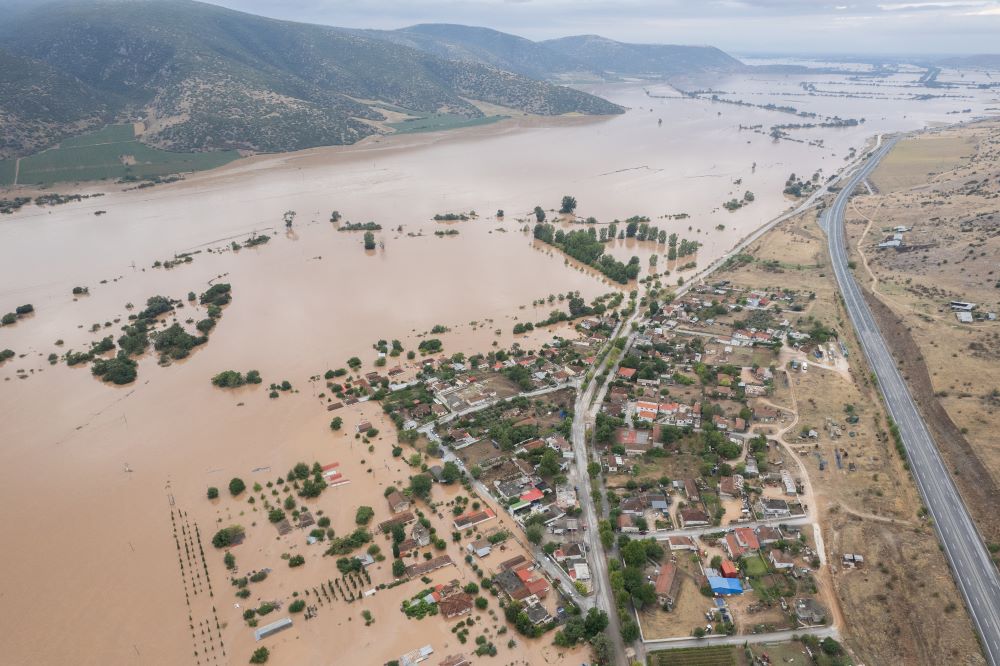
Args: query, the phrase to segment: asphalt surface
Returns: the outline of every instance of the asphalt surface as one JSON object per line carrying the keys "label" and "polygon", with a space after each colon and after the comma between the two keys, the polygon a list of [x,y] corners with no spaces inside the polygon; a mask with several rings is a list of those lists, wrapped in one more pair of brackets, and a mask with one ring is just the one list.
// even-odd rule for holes
{"label": "asphalt surface", "polygon": [[893,359],[888,347],[862,294],[849,269],[843,225],[846,208],[852,192],[867,177],[897,141],[892,138],[875,151],[865,164],[853,174],[825,215],[829,249],[838,285],[868,361],[876,376],[890,414],[898,427],[912,472],[929,511],[955,578],[980,637],[985,657],[994,666],[1000,665],[1000,577],[923,420]]}

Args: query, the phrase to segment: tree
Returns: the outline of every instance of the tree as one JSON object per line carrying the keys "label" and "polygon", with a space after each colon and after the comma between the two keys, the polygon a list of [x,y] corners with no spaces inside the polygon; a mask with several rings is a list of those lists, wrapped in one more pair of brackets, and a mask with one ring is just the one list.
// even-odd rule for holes
{"label": "tree", "polygon": [[544,210],[539,206],[534,207],[534,214],[538,223],[544,222],[546,215]]}
{"label": "tree", "polygon": [[219,493],[218,488],[214,487],[209,487],[207,490],[207,496],[210,500],[218,498]]}
{"label": "tree", "polygon": [[575,198],[571,196],[567,195],[562,198],[561,207],[559,211],[561,214],[572,214],[575,210],[577,206],[577,202]]}
{"label": "tree", "polygon": [[418,474],[410,478],[410,489],[415,496],[425,500],[429,497],[432,485],[432,480],[430,476],[426,474]]}
{"label": "tree", "polygon": [[229,490],[232,496],[237,496],[243,492],[246,488],[245,484],[242,479],[237,477],[232,479],[229,484]]}
{"label": "tree", "polygon": [[552,477],[559,473],[560,469],[559,455],[552,448],[546,448],[541,458],[538,469],[539,474],[544,477]]}
{"label": "tree", "polygon": [[370,231],[366,231],[364,234],[364,246],[365,250],[374,250],[376,246],[374,234]]}
{"label": "tree", "polygon": [[374,510],[369,506],[361,506],[357,509],[356,516],[356,523],[359,525],[365,525],[370,522],[374,515]]}
{"label": "tree", "polygon": [[235,557],[231,552],[226,552],[224,556],[224,564],[226,568],[230,570],[234,570],[236,566],[236,562]]}
{"label": "tree", "polygon": [[304,599],[296,599],[289,604],[288,608],[289,612],[293,613],[297,613],[303,611],[306,605]]}
{"label": "tree", "polygon": [[487,599],[481,596],[477,596],[475,600],[475,604],[478,610],[485,610],[488,605]]}
{"label": "tree", "polygon": [[452,461],[446,461],[443,467],[442,474],[442,479],[444,483],[452,483],[461,478],[461,471],[457,464]]}
{"label": "tree", "polygon": [[263,664],[267,662],[269,658],[269,650],[265,647],[261,647],[254,651],[248,663],[255,664]]}
{"label": "tree", "polygon": [[337,431],[341,429],[344,420],[340,417],[334,417],[330,423],[330,427],[332,431]]}
{"label": "tree", "polygon": [[406,567],[404,563],[401,559],[394,559],[392,566],[392,570],[393,576],[397,578],[402,577],[405,573]]}
{"label": "tree", "polygon": [[588,475],[592,478],[596,478],[600,473],[602,468],[600,463],[596,462],[590,462],[587,467]]}
{"label": "tree", "polygon": [[584,621],[585,634],[589,639],[604,631],[609,622],[607,614],[598,608],[593,607],[589,609]]}
{"label": "tree", "polygon": [[544,535],[543,529],[539,525],[533,524],[527,527],[526,532],[527,537],[530,542],[536,545],[540,544]]}
{"label": "tree", "polygon": [[361,367],[362,361],[357,357],[351,357],[347,362],[347,364],[351,369],[356,370]]}

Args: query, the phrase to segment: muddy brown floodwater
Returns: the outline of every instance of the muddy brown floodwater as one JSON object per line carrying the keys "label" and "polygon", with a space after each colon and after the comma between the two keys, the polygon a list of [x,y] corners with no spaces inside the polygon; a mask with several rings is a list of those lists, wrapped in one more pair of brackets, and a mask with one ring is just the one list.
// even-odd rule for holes
{"label": "muddy brown floodwater", "polygon": [[[555,209],[564,193],[578,197],[580,215],[609,220],[647,214],[659,228],[704,243],[696,258],[702,267],[790,204],[780,193],[790,172],[831,174],[874,133],[949,120],[954,100],[911,102],[836,98],[837,114],[869,117],[863,127],[802,130],[823,147],[738,130],[740,125],[784,123],[786,117],[775,112],[681,99],[674,90],[630,84],[594,88],[632,109],[620,118],[518,119],[462,132],[382,138],[355,146],[249,159],[169,185],[127,192],[110,183],[76,187],[107,196],[50,208],[30,206],[0,220],[0,312],[31,302],[37,313],[0,330],[0,346],[20,355],[0,365],[0,521],[4,525],[2,622],[5,663],[150,664],[245,663],[253,644],[210,538],[221,521],[264,523],[261,515],[227,497],[221,507],[204,499],[207,485],[224,489],[232,476],[265,483],[299,461],[341,462],[353,482],[310,502],[346,531],[357,504],[370,504],[384,520],[383,488],[407,475],[388,453],[392,438],[376,404],[362,403],[341,412],[348,429],[363,418],[376,419],[382,431],[373,454],[359,449],[351,434],[333,434],[310,377],[358,355],[371,370],[376,340],[397,338],[410,350],[435,323],[452,328],[441,336],[446,353],[483,351],[511,345],[513,323],[543,319],[553,307],[530,304],[553,293],[578,291],[588,299],[620,287],[575,266],[519,229],[535,204]],[[180,299],[219,280],[233,284],[233,299],[207,343],[185,360],[161,369],[152,354],[140,359],[138,381],[126,388],[100,384],[86,369],[48,364],[46,357],[118,332],[129,311],[156,293]],[[439,618],[404,622],[392,593],[381,593],[371,601],[377,624],[365,630],[358,606],[350,606],[351,622],[328,611],[276,639],[273,663],[364,663],[379,664],[430,641],[437,661],[449,652],[468,652]],[[200,531],[215,596],[182,576],[173,532],[180,520]],[[506,648],[507,636],[496,638],[503,662],[580,663],[580,651],[559,657],[547,638]],[[766,101],[799,91],[803,77],[754,77],[717,84]],[[274,564],[266,556],[283,547],[266,524],[256,525],[238,558],[245,569]],[[352,222],[380,222],[380,248],[366,253],[360,232],[339,232],[327,221],[334,208]],[[275,574],[273,596],[285,595],[323,568],[337,574],[330,559],[312,558],[301,572]],[[208,379],[223,369],[261,371],[265,385],[222,392]],[[665,247],[622,240],[608,248],[617,257],[665,255]],[[276,233],[265,246],[233,252],[227,246],[254,233]],[[477,210],[479,219],[445,225],[430,220],[435,213]],[[748,190],[757,195],[753,204],[733,214],[721,209],[721,203]],[[182,252],[196,252],[193,262],[168,270],[151,266]],[[269,400],[264,386],[287,379],[299,391]],[[216,626],[222,640],[209,645],[189,627]],[[566,331],[565,327],[519,339],[526,348]],[[796,105],[821,111],[829,98],[794,97]],[[179,321],[204,318],[203,308],[189,305],[175,313]],[[281,215],[297,211],[292,230],[286,234]],[[89,286],[90,295],[73,300],[72,287]],[[435,238],[434,229],[458,229],[458,236]],[[961,106],[980,109],[985,99],[961,100]],[[684,221],[660,218],[686,212]]]}

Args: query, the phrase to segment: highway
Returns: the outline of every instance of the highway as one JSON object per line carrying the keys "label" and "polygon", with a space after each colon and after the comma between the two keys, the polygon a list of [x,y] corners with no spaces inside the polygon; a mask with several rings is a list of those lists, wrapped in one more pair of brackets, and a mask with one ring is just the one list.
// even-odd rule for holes
{"label": "highway", "polygon": [[987,661],[994,666],[1000,665],[1000,577],[923,420],[893,359],[888,347],[862,294],[849,269],[844,230],[844,216],[851,194],[895,144],[896,139],[890,139],[875,151],[864,165],[852,175],[825,214],[829,251],[840,291],[868,362],[875,374],[889,412],[898,428],[914,478],[931,516],[956,581],[981,639],[981,644]]}

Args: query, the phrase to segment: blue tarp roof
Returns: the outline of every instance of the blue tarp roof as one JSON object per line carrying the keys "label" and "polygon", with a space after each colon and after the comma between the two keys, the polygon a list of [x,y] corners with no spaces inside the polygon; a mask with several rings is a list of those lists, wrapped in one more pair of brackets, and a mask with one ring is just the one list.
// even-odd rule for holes
{"label": "blue tarp roof", "polygon": [[708,583],[714,593],[723,595],[734,594],[741,594],[743,590],[742,586],[738,579],[718,577],[708,577]]}

